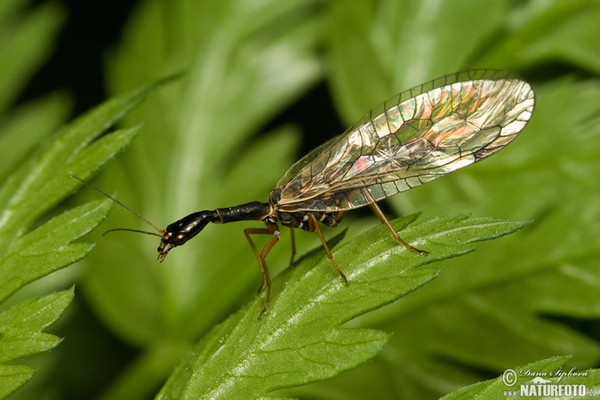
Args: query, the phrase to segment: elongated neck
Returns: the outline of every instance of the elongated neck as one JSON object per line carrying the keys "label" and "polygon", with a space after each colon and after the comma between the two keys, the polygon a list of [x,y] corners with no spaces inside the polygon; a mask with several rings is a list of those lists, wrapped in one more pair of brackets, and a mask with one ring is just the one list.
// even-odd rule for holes
{"label": "elongated neck", "polygon": [[215,209],[215,211],[219,216],[220,221],[211,221],[214,222],[219,222],[224,223],[248,220],[262,220],[271,214],[272,210],[270,205],[267,203],[263,203],[255,201],[232,207]]}

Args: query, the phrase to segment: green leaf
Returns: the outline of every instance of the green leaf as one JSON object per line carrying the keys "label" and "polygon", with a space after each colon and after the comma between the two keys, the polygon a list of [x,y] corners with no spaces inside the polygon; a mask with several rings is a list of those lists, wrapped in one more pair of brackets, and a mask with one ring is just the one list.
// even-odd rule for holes
{"label": "green leaf", "polygon": [[[74,290],[72,289],[56,293],[37,299],[25,300],[0,314],[0,362],[4,363],[25,356],[52,349],[60,343],[61,339],[53,335],[41,332],[45,328],[57,320],[63,313],[74,297]],[[0,397],[4,397],[24,384],[34,372],[29,368],[24,366],[8,365],[2,364],[0,368],[0,387],[4,389],[0,393]]]}
{"label": "green leaf", "polygon": [[4,300],[26,284],[45,276],[56,270],[69,265],[79,260],[89,253],[93,247],[93,244],[77,243],[70,243],[87,233],[105,218],[112,205],[110,199],[88,203],[65,212],[30,232],[16,239],[0,263],[0,299]]}
{"label": "green leaf", "polygon": [[[427,264],[472,251],[474,242],[500,237],[518,229],[524,224],[484,218],[440,218],[409,227],[401,232],[402,237],[414,245],[429,251],[429,255],[417,255],[396,243],[385,227],[381,226],[364,233],[332,252],[348,277],[349,284],[344,285],[332,268],[326,256],[314,254],[276,278],[273,283],[274,298],[266,315],[257,320],[264,301],[264,295],[255,300],[206,336],[171,377],[159,395],[160,399],[191,398],[254,398],[277,389],[329,378],[369,360],[382,348],[389,336],[383,332],[369,329],[341,328],[342,324],[368,311],[392,302],[432,280],[439,273],[438,269]],[[409,224],[416,217],[406,217],[392,222],[397,230]]]}
{"label": "green leaf", "polygon": [[74,174],[85,178],[91,175],[127,145],[139,129],[120,130],[99,138],[111,125],[139,103],[153,86],[148,86],[129,95],[110,100],[62,129],[52,143],[37,155],[32,157],[6,180],[0,191],[0,204],[5,208],[0,215],[0,236],[2,240],[0,258],[0,299],[5,299],[25,284],[80,259],[91,250],[90,244],[68,244],[80,237],[101,221],[108,212],[109,201],[92,203],[62,215],[28,233],[29,228],[45,213],[73,191],[80,183],[69,175]]}
{"label": "green leaf", "polygon": [[4,113],[20,92],[36,70],[47,57],[52,47],[52,43],[62,22],[64,13],[58,5],[53,3],[42,4],[28,12],[19,10],[20,6],[17,2],[3,2],[3,8],[0,12],[4,14],[0,22],[0,89],[0,113]]}
{"label": "green leaf", "polygon": [[[568,2],[555,1],[542,4],[526,3],[521,11],[512,18],[514,32],[499,43],[484,50],[478,57],[480,65],[505,65],[510,68],[525,64],[560,62],[568,63],[596,74],[600,73],[600,43],[595,39],[598,29],[597,22],[600,17],[600,2],[596,1],[576,0]],[[509,52],[512,57],[505,57]]]}
{"label": "green leaf", "polygon": [[34,374],[34,369],[30,367],[19,365],[0,365],[0,381],[3,385],[0,385],[0,398],[4,398],[25,384]]}
{"label": "green leaf", "polygon": [[59,292],[37,299],[25,300],[0,314],[0,332],[1,336],[0,347],[0,361],[4,362],[52,348],[61,341],[53,335],[39,333],[59,318],[74,298],[74,289],[64,291]]}
{"label": "green leaf", "polygon": [[[82,177],[89,177],[123,149],[135,135],[138,129],[126,129],[107,134],[107,130],[141,101],[155,85],[150,85],[110,101],[63,127],[59,132],[48,139],[64,121],[69,105],[64,95],[60,94],[22,104],[12,110],[8,109],[21,90],[52,48],[51,44],[63,17],[63,11],[54,4],[45,4],[25,11],[23,1],[4,1],[0,7],[0,146],[3,152],[0,164],[0,302],[4,302],[25,285],[73,263],[88,254],[93,244],[77,241],[100,223],[106,216],[111,205],[110,200],[95,201],[61,212],[53,209],[73,192],[80,183],[68,175],[72,173]],[[4,398],[27,382],[35,372],[32,367],[5,363],[52,349],[60,343],[62,339],[42,331],[59,318],[73,299],[75,290],[71,289],[36,299],[20,300],[9,309],[5,303],[0,318],[0,363],[0,398]]]}
{"label": "green leaf", "polygon": [[[0,190],[3,208],[0,217],[0,237],[4,238],[0,255],[0,301],[4,300],[28,283],[37,280],[84,257],[92,248],[93,244],[74,242],[99,224],[106,216],[112,204],[110,200],[93,201],[66,211],[40,224],[39,219],[57,203],[71,193],[79,183],[68,174],[72,173],[88,177],[125,147],[136,133],[137,129],[121,130],[99,138],[110,125],[142,100],[152,86],[148,86],[130,95],[109,101],[62,129],[53,142],[32,156],[9,176]],[[0,363],[48,350],[58,345],[61,339],[41,331],[61,315],[73,296],[73,289],[37,300],[26,300],[0,315]],[[31,369],[6,365],[1,385],[7,395],[24,384],[32,375]]]}
{"label": "green leaf", "polygon": [[11,152],[3,152],[0,162],[0,181],[4,181],[15,166],[34,150],[42,141],[57,130],[66,120],[69,108],[69,102],[66,96],[62,94],[54,94],[41,99],[35,100],[19,107],[6,114],[0,124],[0,149],[11,149]]}
{"label": "green leaf", "polygon": [[[521,366],[505,370],[503,376],[469,386],[444,396],[443,400],[459,399],[488,400],[503,400],[509,397],[515,397],[519,396],[537,398],[545,397],[570,398],[574,395],[568,395],[566,390],[573,390],[577,396],[581,396],[580,389],[587,398],[592,398],[597,396],[600,385],[600,369],[580,370],[566,365],[572,358],[563,356],[537,361]],[[535,383],[531,381],[537,377],[543,379],[545,383]],[[562,396],[559,390],[565,391]],[[548,386],[559,386],[553,388]],[[569,389],[564,386],[571,386]]]}
{"label": "green leaf", "polygon": [[[125,114],[140,103],[147,94],[156,85],[149,85],[128,95],[110,100],[64,127],[47,144],[37,147],[33,153],[22,162],[15,156],[11,161],[17,164],[10,167],[11,172],[0,189],[0,239],[0,301],[4,301],[27,284],[78,261],[91,251],[93,244],[76,241],[98,225],[106,216],[113,203],[108,199],[90,202],[68,210],[51,218],[45,217],[57,204],[73,192],[80,182],[71,177],[71,173],[84,177],[89,177],[105,164],[127,145],[137,132],[137,128],[120,130],[106,135],[106,130]],[[52,349],[61,339],[40,331],[58,318],[72,299],[72,290],[36,300],[28,300],[21,302],[0,316],[0,363]],[[27,381],[32,374],[31,369],[9,366],[3,368],[5,380],[0,385],[7,394],[15,390]],[[33,108],[43,115],[48,111],[47,107]],[[32,145],[29,141],[21,154],[26,153]]]}

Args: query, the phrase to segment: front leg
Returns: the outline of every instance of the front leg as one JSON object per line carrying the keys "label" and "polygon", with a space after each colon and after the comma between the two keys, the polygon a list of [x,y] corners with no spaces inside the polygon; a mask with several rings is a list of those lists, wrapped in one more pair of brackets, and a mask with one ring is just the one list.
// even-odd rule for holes
{"label": "front leg", "polygon": [[[267,228],[248,228],[243,231],[252,249],[259,264],[259,266],[263,274],[262,281],[259,292],[266,286],[267,290],[265,303],[263,309],[260,314],[259,318],[266,313],[270,302],[271,294],[271,280],[266,262],[266,258],[270,251],[280,238],[280,232],[276,223],[266,222]],[[250,235],[254,234],[269,234],[273,236],[264,247],[260,253],[259,253],[257,248]]]}

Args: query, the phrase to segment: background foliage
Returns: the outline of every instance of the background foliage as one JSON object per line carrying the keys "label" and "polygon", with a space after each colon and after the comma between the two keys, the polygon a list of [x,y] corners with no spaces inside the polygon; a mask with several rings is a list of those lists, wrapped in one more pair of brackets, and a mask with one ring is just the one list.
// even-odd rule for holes
{"label": "background foliage", "polygon": [[[535,86],[537,102],[532,122],[514,144],[485,162],[389,200],[389,215],[424,214],[407,229],[418,237],[444,231],[446,224],[469,224],[472,241],[494,236],[491,231],[472,231],[486,217],[531,221],[523,230],[479,247],[474,253],[414,270],[424,275],[408,277],[406,292],[438,276],[407,297],[346,323],[330,342],[361,336],[366,346],[348,346],[364,359],[384,348],[372,361],[326,381],[275,392],[278,396],[326,398],[434,398],[513,368],[557,355],[573,355],[543,365],[585,368],[597,366],[600,355],[598,320],[600,310],[598,257],[600,253],[600,112],[600,31],[600,2],[591,0],[514,2],[361,0],[356,1],[276,0],[176,1],[140,1],[129,19],[119,45],[106,58],[106,83],[112,95],[121,95],[173,73],[184,72],[183,78],[152,93],[142,107],[124,117],[124,127],[143,125],[139,136],[96,182],[160,226],[198,209],[228,206],[252,200],[262,200],[306,144],[340,132],[323,131],[331,122],[316,118],[311,125],[315,131],[305,132],[285,112],[319,88],[327,88],[344,126],[395,93],[443,74],[474,67],[516,70]],[[162,265],[155,262],[155,240],[142,235],[110,235],[102,238],[90,258],[21,294],[46,294],[53,288],[67,289],[76,280],[80,294],[57,330],[67,341],[53,351],[29,360],[41,368],[29,385],[16,393],[13,398],[147,398],[156,395],[171,374],[160,398],[199,397],[201,386],[186,386],[185,366],[200,364],[235,326],[252,327],[254,335],[264,334],[253,316],[262,299],[255,300],[260,274],[238,224],[209,227],[189,245],[174,251]],[[60,94],[10,110],[19,89],[46,54],[49,39],[60,24],[62,10],[43,5],[30,12],[32,31],[14,26],[19,1],[3,1],[3,33],[23,32],[24,44],[2,46],[7,62],[2,64],[3,122],[29,111],[18,126],[34,135],[20,151],[20,135],[1,135],[3,159],[18,164],[35,143],[64,122],[68,102]],[[337,281],[317,251],[291,271],[285,270],[274,291],[285,295],[285,281],[292,287],[306,274],[323,274],[317,286]],[[347,240],[365,238],[359,233],[377,224],[374,218],[355,216],[344,223],[348,230],[336,254],[354,261]],[[287,234],[268,259],[274,274],[288,263]],[[145,227],[122,210],[114,210],[106,227]],[[319,246],[316,237],[299,233],[300,255]],[[283,386],[267,379],[252,386],[258,396]],[[229,359],[208,372],[223,375]],[[377,227],[366,238],[385,240]],[[464,213],[472,214],[471,220],[449,217]],[[515,230],[517,225],[497,230],[497,235]],[[362,271],[359,261],[347,270]],[[398,221],[400,227],[411,222],[409,217]],[[98,199],[89,190],[83,197]],[[250,343],[242,334],[238,343]],[[304,382],[326,377],[318,374]],[[323,347],[314,354],[328,354]]]}

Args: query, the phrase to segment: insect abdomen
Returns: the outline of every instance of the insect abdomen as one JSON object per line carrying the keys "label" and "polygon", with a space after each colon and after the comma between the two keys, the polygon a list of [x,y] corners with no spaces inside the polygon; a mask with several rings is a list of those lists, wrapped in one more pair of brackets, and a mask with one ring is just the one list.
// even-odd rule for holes
{"label": "insect abdomen", "polygon": [[277,215],[278,219],[282,225],[292,228],[301,229],[312,232],[316,229],[309,223],[310,215],[314,216],[316,220],[329,227],[333,227],[337,226],[341,219],[343,213],[337,212],[330,213],[322,212],[279,212]]}

